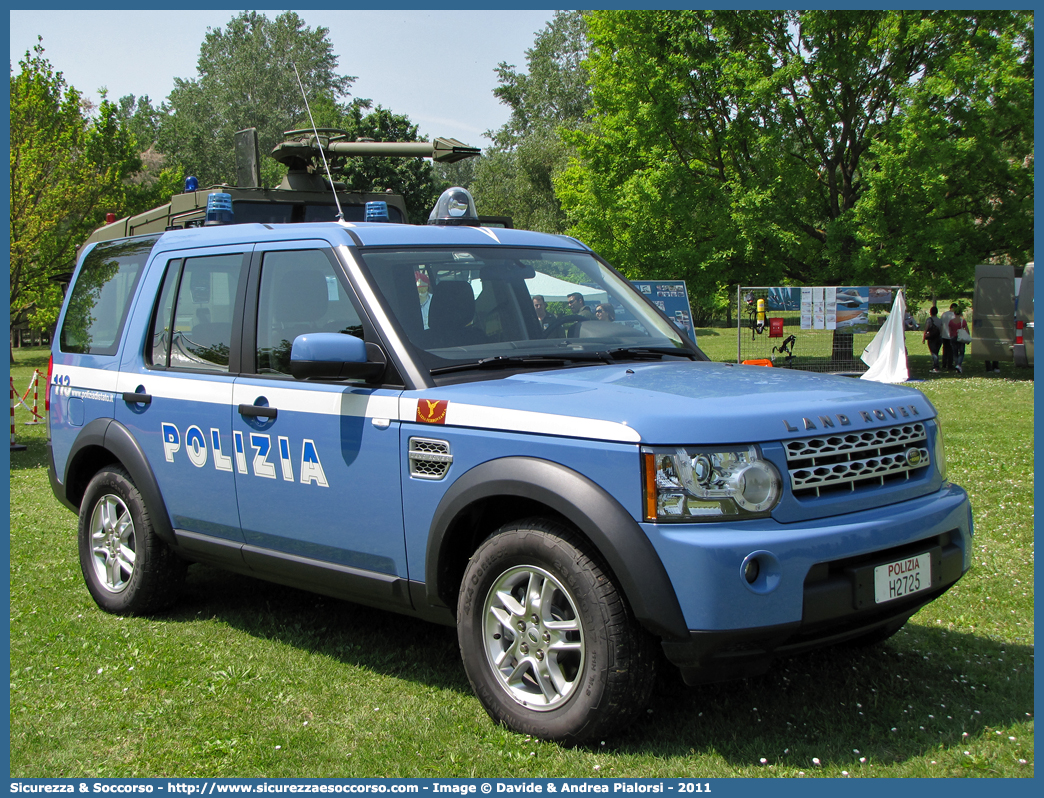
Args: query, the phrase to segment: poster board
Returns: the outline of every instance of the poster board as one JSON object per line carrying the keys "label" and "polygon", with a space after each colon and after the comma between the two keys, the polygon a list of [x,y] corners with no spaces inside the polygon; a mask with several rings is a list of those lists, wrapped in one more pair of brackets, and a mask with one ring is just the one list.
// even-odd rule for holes
{"label": "poster board", "polygon": [[[649,299],[675,323],[677,327],[691,339],[695,341],[695,337],[690,304],[685,281],[655,280],[633,280],[632,285]],[[621,321],[620,313],[618,309],[617,321]]]}

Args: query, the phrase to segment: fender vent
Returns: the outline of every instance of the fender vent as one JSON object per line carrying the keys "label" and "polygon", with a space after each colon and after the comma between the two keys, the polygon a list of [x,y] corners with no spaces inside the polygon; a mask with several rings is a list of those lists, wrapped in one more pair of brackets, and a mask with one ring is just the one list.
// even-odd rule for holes
{"label": "fender vent", "polygon": [[415,478],[433,480],[442,479],[446,474],[453,459],[448,442],[440,440],[415,437],[410,437],[409,442],[409,451],[410,475]]}

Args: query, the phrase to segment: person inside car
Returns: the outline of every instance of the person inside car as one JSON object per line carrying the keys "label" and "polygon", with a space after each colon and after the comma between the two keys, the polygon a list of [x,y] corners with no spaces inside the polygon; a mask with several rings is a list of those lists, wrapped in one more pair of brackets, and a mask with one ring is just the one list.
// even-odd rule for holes
{"label": "person inside car", "polygon": [[549,311],[544,297],[541,295],[534,295],[532,298],[534,309],[542,329],[547,330],[551,324],[557,317]]}
{"label": "person inside car", "polygon": [[582,294],[578,292],[574,292],[567,295],[567,304],[572,315],[579,316],[586,318],[594,318],[594,314],[585,304]]}

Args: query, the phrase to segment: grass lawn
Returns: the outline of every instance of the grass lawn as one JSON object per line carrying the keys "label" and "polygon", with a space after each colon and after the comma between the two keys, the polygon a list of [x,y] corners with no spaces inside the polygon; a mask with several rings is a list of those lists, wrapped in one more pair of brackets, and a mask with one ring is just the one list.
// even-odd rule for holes
{"label": "grass lawn", "polygon": [[[619,735],[587,748],[566,748],[513,733],[493,725],[470,690],[460,662],[454,630],[200,566],[191,567],[184,597],[172,611],[152,618],[118,618],[98,610],[83,585],[76,554],[76,518],[51,495],[46,469],[45,426],[25,426],[29,413],[18,410],[16,436],[29,449],[11,454],[11,586],[10,767],[11,777],[594,777],[959,776],[1031,777],[1034,773],[1033,375],[1003,363],[1001,375],[982,376],[981,364],[968,360],[967,377],[943,376],[917,384],[942,414],[950,478],[970,492],[975,514],[974,568],[954,589],[916,615],[903,631],[875,649],[824,651],[781,662],[763,677],[691,689],[669,676],[659,685],[648,715]],[[13,373],[16,388],[24,392],[34,368],[46,371],[46,350],[22,349]],[[908,342],[913,375],[928,376],[928,354],[918,335]],[[710,330],[699,339],[711,351],[710,332],[719,332],[735,359],[735,332]]]}

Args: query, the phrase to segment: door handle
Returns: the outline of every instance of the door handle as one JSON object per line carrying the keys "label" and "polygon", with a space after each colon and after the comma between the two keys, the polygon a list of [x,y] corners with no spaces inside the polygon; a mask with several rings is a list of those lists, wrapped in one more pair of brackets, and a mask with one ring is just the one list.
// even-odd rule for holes
{"label": "door handle", "polygon": [[152,400],[151,395],[145,393],[129,392],[122,392],[122,398],[125,402],[135,404],[150,404]]}
{"label": "door handle", "polygon": [[269,418],[274,419],[277,415],[277,409],[271,407],[248,404],[238,404],[238,412],[244,416]]}

